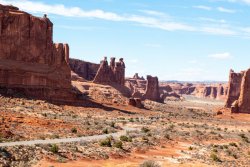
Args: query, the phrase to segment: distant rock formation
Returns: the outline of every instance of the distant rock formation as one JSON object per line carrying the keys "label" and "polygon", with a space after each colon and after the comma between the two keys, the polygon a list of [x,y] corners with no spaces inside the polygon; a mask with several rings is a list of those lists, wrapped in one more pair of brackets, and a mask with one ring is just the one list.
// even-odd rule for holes
{"label": "distant rock formation", "polygon": [[126,87],[128,87],[131,93],[133,98],[138,98],[142,99],[143,94],[145,94],[146,89],[147,81],[142,78],[144,77],[139,77],[138,73],[132,78],[127,78],[125,84]]}
{"label": "distant rock formation", "polygon": [[190,93],[192,94],[196,96],[196,97],[203,98],[207,98],[221,100],[225,100],[226,98],[227,92],[228,90],[227,85],[219,84],[215,84],[213,85],[200,85],[195,87],[194,92]]}
{"label": "distant rock formation", "polygon": [[146,91],[144,95],[143,94],[143,99],[146,99],[158,102],[161,102],[159,90],[159,84],[158,77],[153,77],[149,75],[148,74],[147,79]]}
{"label": "distant rock formation", "polygon": [[[75,59],[70,59],[69,62],[70,67],[72,71],[80,77],[82,77],[83,80],[92,81],[95,77],[100,66],[100,64],[98,64],[87,62],[81,60]],[[75,75],[73,75],[71,76],[75,78]]]}
{"label": "distant rock formation", "polygon": [[236,73],[232,70],[230,70],[229,79],[229,87],[226,103],[225,107],[230,108],[235,101],[239,99],[241,88],[242,79],[244,75],[245,72],[243,71],[240,73]]}
{"label": "distant rock formation", "polygon": [[138,73],[134,73],[136,74],[133,76],[133,79],[141,80],[145,80],[142,75],[142,78],[141,76],[140,78]]}
{"label": "distant rock formation", "polygon": [[119,84],[121,85],[125,85],[125,68],[126,68],[125,64],[122,57],[121,59],[120,57],[119,62],[117,62],[115,63],[115,67],[113,67],[115,68],[111,67],[115,77],[115,81]]}
{"label": "distant rock formation", "polygon": [[93,81],[95,83],[103,84],[116,83],[122,85],[126,84],[125,83],[125,64],[122,57],[119,61],[120,62],[115,62],[115,58],[111,58],[110,65],[110,67],[108,63],[107,58],[106,56],[102,62],[101,60],[100,66],[95,77]]}
{"label": "distant rock formation", "polygon": [[0,5],[0,86],[6,88],[22,90],[26,94],[37,97],[52,100],[66,101],[72,98],[71,91],[70,69],[68,65],[69,55],[69,46],[66,44],[53,44],[53,25],[46,15],[42,18],[35,17],[12,6],[6,6]]}
{"label": "distant rock formation", "polygon": [[[218,83],[216,84],[201,84],[193,83],[195,84],[189,83],[161,83],[160,86],[161,94],[164,92],[166,92],[174,97],[176,97],[184,95],[190,95],[195,96],[199,98],[204,98],[220,100],[225,100],[227,96],[228,91],[228,87],[227,84]],[[167,95],[166,93],[165,97]]]}
{"label": "distant rock formation", "polygon": [[125,83],[126,87],[128,87],[131,92],[132,96],[132,98],[144,100],[149,100],[159,102],[163,102],[163,100],[161,98],[159,84],[158,78],[157,77],[147,76],[147,80],[146,80],[142,77],[138,77],[140,76],[136,73],[133,78],[127,78]]}

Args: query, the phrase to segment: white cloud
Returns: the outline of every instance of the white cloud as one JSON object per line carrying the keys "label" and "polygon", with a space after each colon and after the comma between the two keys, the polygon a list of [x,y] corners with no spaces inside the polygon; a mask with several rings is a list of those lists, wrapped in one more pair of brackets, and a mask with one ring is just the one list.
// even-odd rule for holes
{"label": "white cloud", "polygon": [[218,53],[209,55],[208,57],[216,59],[223,60],[232,58],[231,54],[228,52],[224,52],[226,53]]}
{"label": "white cloud", "polygon": [[165,17],[170,17],[168,15],[162,12],[151,10],[139,10],[139,11],[148,15],[156,16]]}
{"label": "white cloud", "polygon": [[250,5],[250,0],[226,0],[229,2],[236,2],[245,3]]}
{"label": "white cloud", "polygon": [[230,36],[234,36],[238,35],[238,32],[235,31],[228,28],[222,27],[202,27],[201,32],[203,32],[215,35],[221,35]]}
{"label": "white cloud", "polygon": [[[158,18],[152,17],[133,15],[127,15],[129,14],[121,15],[116,13],[110,12],[106,12],[102,10],[99,9],[86,11],[81,9],[77,7],[66,7],[63,5],[50,5],[40,2],[34,2],[27,0],[23,0],[19,1],[15,0],[0,0],[0,3],[5,4],[11,4],[20,8],[20,9],[34,13],[43,13],[52,14],[69,17],[73,17],[92,18],[107,20],[111,21],[128,22],[138,23],[144,26],[161,29],[163,30],[170,31],[193,31],[196,29],[193,27],[182,23],[169,20],[162,20]],[[147,12],[156,15],[161,13],[157,13],[154,11],[147,11]]]}
{"label": "white cloud", "polygon": [[216,19],[204,17],[200,17],[199,19],[203,21],[205,21],[217,23],[223,23],[223,24],[227,22],[226,20],[222,19]]}
{"label": "white cloud", "polygon": [[209,11],[212,10],[212,7],[200,5],[196,6],[193,6],[193,8],[195,8]]}
{"label": "white cloud", "polygon": [[217,10],[221,12],[228,13],[236,13],[236,11],[231,9],[227,9],[223,7],[218,7]]}
{"label": "white cloud", "polygon": [[219,7],[215,8],[208,6],[199,5],[197,6],[193,6],[193,8],[204,10],[205,10],[209,11],[216,10],[220,12],[229,13],[236,13],[236,11],[231,9],[228,9],[223,7]]}
{"label": "white cloud", "polygon": [[[117,13],[104,11],[99,9],[93,10],[84,10],[78,7],[67,7],[61,4],[57,4],[53,5],[37,1],[25,0],[0,0],[0,3],[5,4],[11,4],[18,7],[22,10],[34,13],[44,14],[45,13],[53,15],[57,15],[67,17],[74,17],[94,19],[98,19],[117,22],[129,22],[134,23],[137,25],[142,26],[159,29],[167,31],[177,31],[198,32],[202,32],[208,34],[215,35],[234,36],[246,38],[246,33],[247,32],[243,31],[244,27],[235,27],[220,25],[225,23],[225,20],[205,19],[202,20],[213,21],[218,25],[211,26],[197,25],[199,24],[193,25],[189,24],[178,21],[164,13],[156,11],[151,10],[147,10],[141,11],[146,15],[122,14]],[[207,10],[213,9],[207,6],[196,6],[196,8],[201,8]],[[63,28],[74,29],[70,24],[70,26],[62,27]],[[83,27],[76,27],[75,29],[81,29],[86,29]]]}

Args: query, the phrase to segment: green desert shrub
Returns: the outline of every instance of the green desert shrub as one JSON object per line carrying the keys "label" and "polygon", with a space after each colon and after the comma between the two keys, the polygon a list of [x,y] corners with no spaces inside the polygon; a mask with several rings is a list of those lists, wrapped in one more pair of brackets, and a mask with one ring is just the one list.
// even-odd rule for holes
{"label": "green desert shrub", "polygon": [[112,147],[112,139],[109,137],[107,137],[107,138],[103,140],[100,142],[100,146],[105,147]]}
{"label": "green desert shrub", "polygon": [[114,147],[121,149],[123,149],[123,143],[120,141],[118,141],[114,143]]}
{"label": "green desert shrub", "polygon": [[218,156],[214,153],[211,153],[210,157],[213,161],[218,162],[222,162]]}
{"label": "green desert shrub", "polygon": [[55,144],[53,144],[50,149],[50,151],[54,153],[54,154],[57,153],[58,153],[59,149],[59,147]]}

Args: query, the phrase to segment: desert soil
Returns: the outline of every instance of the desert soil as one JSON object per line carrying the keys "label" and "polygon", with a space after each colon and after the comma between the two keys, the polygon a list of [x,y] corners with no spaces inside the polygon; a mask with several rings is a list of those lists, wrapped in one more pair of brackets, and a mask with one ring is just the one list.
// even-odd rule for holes
{"label": "desert soil", "polygon": [[[48,141],[47,144],[38,144],[27,146],[23,146],[17,145],[9,147],[0,147],[0,166],[25,166],[46,167],[50,166],[59,167],[112,167],[137,167],[146,162],[151,160],[163,167],[174,167],[178,166],[182,167],[233,166],[250,166],[250,149],[249,145],[250,141],[250,116],[242,114],[230,114],[229,111],[222,110],[223,114],[216,112],[223,107],[223,102],[203,99],[199,99],[188,96],[182,101],[169,101],[165,104],[162,104],[149,101],[144,102],[146,109],[139,109],[124,105],[119,105],[103,104],[95,106],[70,106],[50,104],[44,101],[0,96],[0,130],[2,143],[11,142],[41,140]],[[54,144],[48,142],[55,139],[76,138],[105,135],[104,137],[89,141],[83,141],[59,143]],[[107,137],[109,134],[123,132],[122,136]],[[130,130],[123,129],[126,127],[132,128]]]}

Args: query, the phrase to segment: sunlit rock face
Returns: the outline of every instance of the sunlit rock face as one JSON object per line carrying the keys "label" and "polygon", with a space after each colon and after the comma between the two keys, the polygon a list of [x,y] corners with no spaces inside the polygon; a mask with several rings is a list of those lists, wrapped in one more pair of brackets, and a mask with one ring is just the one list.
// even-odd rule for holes
{"label": "sunlit rock face", "polygon": [[69,46],[66,44],[53,44],[53,25],[46,15],[42,18],[35,17],[12,6],[6,6],[0,5],[0,83],[1,87],[23,90],[26,94],[42,98],[49,99],[68,100],[72,97],[70,92],[71,90],[70,69],[68,64],[69,58]]}
{"label": "sunlit rock face", "polygon": [[240,73],[236,73],[232,70],[230,70],[229,79],[229,87],[226,103],[225,107],[230,108],[234,102],[235,101],[239,99],[241,88],[242,79],[245,72],[244,71]]}

